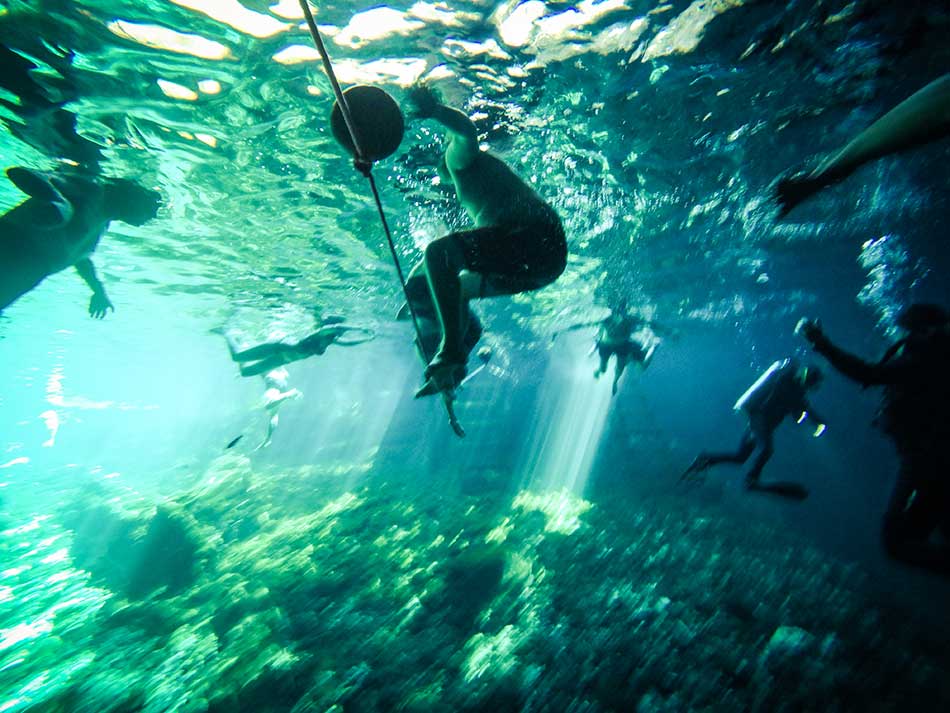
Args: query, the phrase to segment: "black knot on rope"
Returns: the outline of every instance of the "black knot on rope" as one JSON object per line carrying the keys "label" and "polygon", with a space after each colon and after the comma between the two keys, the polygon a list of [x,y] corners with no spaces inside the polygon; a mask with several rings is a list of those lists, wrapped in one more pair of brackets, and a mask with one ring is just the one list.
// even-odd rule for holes
{"label": "black knot on rope", "polygon": [[362,174],[365,178],[370,178],[373,164],[369,161],[367,161],[357,158],[353,163],[355,169]]}

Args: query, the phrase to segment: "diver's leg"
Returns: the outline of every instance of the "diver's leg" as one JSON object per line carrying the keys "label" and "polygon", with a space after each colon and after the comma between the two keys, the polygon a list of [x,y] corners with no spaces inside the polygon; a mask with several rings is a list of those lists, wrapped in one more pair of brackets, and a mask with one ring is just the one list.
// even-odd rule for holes
{"label": "diver's leg", "polygon": [[753,437],[755,442],[755,447],[758,452],[749,471],[746,476],[746,486],[752,488],[757,485],[763,469],[774,453],[774,449],[772,433],[769,429],[756,429]]}
{"label": "diver's leg", "polygon": [[617,354],[615,368],[615,373],[612,388],[612,393],[615,394],[617,393],[619,381],[629,362],[629,355],[624,351],[619,351]]}
{"label": "diver's leg", "polygon": [[808,497],[808,490],[801,484],[789,481],[778,481],[762,482],[760,478],[762,471],[774,452],[773,437],[773,432],[762,427],[756,436],[759,446],[759,453],[745,479],[746,488],[751,491],[773,494],[792,499],[803,500]]}
{"label": "diver's leg", "polygon": [[947,485],[941,482],[942,473],[932,473],[922,459],[904,457],[902,462],[898,477],[882,523],[882,540],[885,550],[890,557],[908,564],[944,573],[950,573],[950,545],[929,542],[929,537],[947,515],[944,511],[947,495]]}
{"label": "diver's leg", "polygon": [[756,443],[751,430],[747,430],[743,436],[738,449],[732,452],[701,452],[682,474],[681,480],[704,471],[714,465],[725,463],[743,464],[755,449]]}

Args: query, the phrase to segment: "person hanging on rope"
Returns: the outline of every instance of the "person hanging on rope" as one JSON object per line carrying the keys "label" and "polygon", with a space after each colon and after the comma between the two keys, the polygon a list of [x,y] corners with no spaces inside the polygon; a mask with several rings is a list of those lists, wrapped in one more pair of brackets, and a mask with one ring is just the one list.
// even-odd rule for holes
{"label": "person hanging on rope", "polygon": [[469,346],[467,336],[472,319],[467,303],[472,299],[515,294],[540,289],[556,280],[566,267],[567,245],[561,219],[552,207],[500,158],[480,148],[475,124],[461,111],[445,105],[430,84],[417,84],[408,91],[408,98],[417,119],[437,121],[446,131],[446,147],[439,165],[440,175],[453,184],[458,199],[476,225],[473,229],[454,232],[433,241],[426,247],[424,258],[411,273],[410,281],[424,275],[434,302],[442,334],[440,343],[425,372],[426,384],[416,393],[417,397],[453,389],[464,372]]}

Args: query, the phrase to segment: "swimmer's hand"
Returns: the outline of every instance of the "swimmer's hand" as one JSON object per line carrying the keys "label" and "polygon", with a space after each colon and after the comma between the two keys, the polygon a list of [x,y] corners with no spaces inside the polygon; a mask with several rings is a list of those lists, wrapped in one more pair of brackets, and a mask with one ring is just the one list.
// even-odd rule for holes
{"label": "swimmer's hand", "polygon": [[96,319],[100,319],[104,318],[109,310],[114,311],[114,307],[103,290],[99,292],[94,292],[90,300],[89,307],[89,315]]}
{"label": "swimmer's hand", "polygon": [[415,118],[424,119],[432,117],[437,109],[441,104],[441,98],[433,87],[424,83],[418,83],[409,88],[407,96],[412,108],[412,116]]}
{"label": "swimmer's hand", "polygon": [[824,339],[824,334],[819,320],[813,320],[806,318],[800,319],[795,328],[795,334],[803,337],[805,340],[814,345]]}
{"label": "swimmer's hand", "polygon": [[800,171],[783,176],[777,181],[774,189],[775,199],[779,206],[778,219],[786,217],[789,212],[799,204],[824,187],[825,182],[811,177],[811,173],[806,171]]}

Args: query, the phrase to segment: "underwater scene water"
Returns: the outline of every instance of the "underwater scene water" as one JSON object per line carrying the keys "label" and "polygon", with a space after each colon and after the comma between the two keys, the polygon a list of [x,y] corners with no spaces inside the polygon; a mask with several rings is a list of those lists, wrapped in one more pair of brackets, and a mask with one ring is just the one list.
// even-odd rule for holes
{"label": "underwater scene water", "polygon": [[[875,363],[900,334],[902,310],[916,302],[950,306],[946,218],[950,207],[950,141],[937,135],[870,161],[780,216],[775,180],[834,152],[950,68],[950,7],[921,0],[593,0],[318,2],[310,6],[340,84],[382,87],[401,106],[406,126],[397,149],[371,167],[395,251],[392,255],[369,184],[330,129],[335,94],[296,0],[0,0],[0,151],[7,177],[0,185],[0,602],[0,712],[637,711],[945,711],[950,709],[947,566],[913,567],[881,540],[892,489],[912,458],[874,423],[883,392],[843,376],[794,329],[800,317],[816,318],[833,342]],[[484,330],[454,399],[414,398],[425,372],[393,257],[406,275],[440,237],[475,225],[457,198],[446,127],[420,111],[411,87],[432,85],[478,134],[470,148],[496,154],[561,217],[569,253],[563,273],[540,288],[470,303]],[[819,366],[825,379],[807,395],[812,415],[796,426],[795,412],[774,430],[774,455],[749,489],[748,464],[686,470],[698,455],[735,447],[749,423],[732,405],[771,364]],[[624,300],[633,326],[598,379],[597,327]],[[944,385],[929,378],[937,407],[909,407],[917,431],[945,433]],[[945,552],[950,526],[946,497],[928,547]],[[947,475],[940,438],[914,465]],[[502,183],[486,187],[496,203],[511,199]],[[917,486],[902,512],[918,507],[927,494]],[[453,432],[445,406],[451,404],[466,435]],[[633,362],[612,387],[619,356]],[[377,132],[394,130],[380,104]]]}

